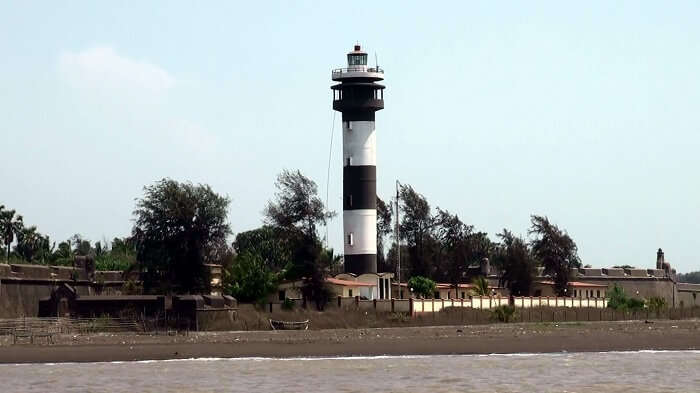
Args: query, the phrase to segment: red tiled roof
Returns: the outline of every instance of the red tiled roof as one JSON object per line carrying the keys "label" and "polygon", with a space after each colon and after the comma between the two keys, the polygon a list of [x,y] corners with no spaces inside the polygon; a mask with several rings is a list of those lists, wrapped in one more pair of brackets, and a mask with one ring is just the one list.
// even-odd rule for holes
{"label": "red tiled roof", "polygon": [[343,286],[362,287],[372,287],[376,286],[376,284],[368,283],[353,281],[338,279],[329,277],[326,280],[327,283]]}
{"label": "red tiled roof", "polygon": [[[454,288],[454,284],[444,283],[436,283],[436,289],[450,289]],[[472,284],[459,283],[458,286],[460,288],[474,288],[476,287]],[[401,283],[399,284],[393,281],[392,285],[399,285],[402,287],[407,287],[407,283]],[[489,285],[489,288],[498,288],[500,287],[496,287]]]}
{"label": "red tiled roof", "polygon": [[[607,285],[603,285],[590,283],[580,282],[575,281],[571,281],[567,284],[572,287],[606,287],[607,289]],[[538,283],[540,284],[547,285],[554,285],[554,281],[539,281]]]}

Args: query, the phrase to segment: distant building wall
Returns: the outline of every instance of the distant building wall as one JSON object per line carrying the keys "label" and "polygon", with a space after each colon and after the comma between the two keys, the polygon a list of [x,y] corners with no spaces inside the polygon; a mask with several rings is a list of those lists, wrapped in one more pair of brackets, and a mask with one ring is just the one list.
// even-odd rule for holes
{"label": "distant building wall", "polygon": [[62,266],[53,266],[14,264],[0,264],[0,318],[13,318],[25,316],[32,317],[38,316],[39,310],[39,300],[50,296],[53,290],[62,284],[67,283],[74,287],[79,295],[108,295],[119,294],[124,283],[121,272],[95,272],[95,281],[87,281],[88,273],[82,268],[77,268]]}

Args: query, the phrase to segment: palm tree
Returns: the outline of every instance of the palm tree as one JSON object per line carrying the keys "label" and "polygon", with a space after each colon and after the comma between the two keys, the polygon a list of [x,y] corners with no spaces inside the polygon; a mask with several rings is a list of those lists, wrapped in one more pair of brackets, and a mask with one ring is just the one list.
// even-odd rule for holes
{"label": "palm tree", "polygon": [[479,276],[474,279],[472,283],[474,287],[473,291],[476,296],[489,296],[489,284],[487,279],[483,276]]}
{"label": "palm tree", "polygon": [[[45,238],[38,232],[35,226],[21,228],[21,229],[16,235],[17,244],[15,247],[15,252],[25,260],[31,262],[35,260],[37,256],[41,253]],[[46,243],[48,243],[48,239],[46,239]]]}
{"label": "palm tree", "polygon": [[9,262],[10,254],[10,246],[14,239],[16,234],[20,233],[23,227],[23,219],[21,215],[15,215],[15,210],[0,210],[0,234],[6,247],[6,257]]}

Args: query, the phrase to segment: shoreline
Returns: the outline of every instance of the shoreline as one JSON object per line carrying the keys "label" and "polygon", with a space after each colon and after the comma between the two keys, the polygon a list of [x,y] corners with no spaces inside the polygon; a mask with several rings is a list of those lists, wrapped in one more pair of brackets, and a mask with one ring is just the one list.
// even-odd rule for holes
{"label": "shoreline", "polygon": [[636,321],[614,322],[528,323],[481,325],[317,330],[295,331],[198,332],[185,336],[118,334],[103,333],[77,336],[61,335],[55,345],[27,344],[12,345],[6,337],[0,344],[0,364],[172,360],[212,358],[319,358],[374,356],[531,354],[545,353],[662,350],[700,350],[700,320],[637,322]]}

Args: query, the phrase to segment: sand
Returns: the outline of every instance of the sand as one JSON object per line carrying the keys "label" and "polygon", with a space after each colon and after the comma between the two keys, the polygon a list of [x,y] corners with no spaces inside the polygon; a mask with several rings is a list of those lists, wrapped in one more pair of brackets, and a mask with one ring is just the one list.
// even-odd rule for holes
{"label": "sand", "polygon": [[700,349],[700,320],[656,321],[649,323],[644,321],[498,324],[486,325],[362,329],[338,329],[299,331],[202,332],[176,336],[145,334],[117,334],[63,335],[56,337],[56,344],[25,344],[13,345],[7,336],[0,340],[0,363],[79,362],[120,361],[227,357],[325,357],[348,356],[519,353],[566,352]]}

